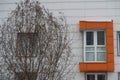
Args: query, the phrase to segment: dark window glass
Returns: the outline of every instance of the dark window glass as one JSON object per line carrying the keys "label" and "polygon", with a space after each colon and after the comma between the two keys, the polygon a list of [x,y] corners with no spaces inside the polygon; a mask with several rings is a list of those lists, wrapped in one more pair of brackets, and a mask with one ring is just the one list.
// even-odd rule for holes
{"label": "dark window glass", "polygon": [[118,35],[118,53],[120,56],[120,32]]}
{"label": "dark window glass", "polygon": [[95,80],[95,76],[96,75],[91,74],[87,75],[87,80]]}
{"label": "dark window glass", "polygon": [[97,77],[97,80],[105,80],[105,75],[101,74],[100,73]]}
{"label": "dark window glass", "polygon": [[104,45],[105,43],[105,35],[104,31],[98,31],[97,34],[97,45]]}
{"label": "dark window glass", "polygon": [[87,32],[86,35],[86,45],[93,45],[93,41],[94,43],[93,38],[93,32]]}

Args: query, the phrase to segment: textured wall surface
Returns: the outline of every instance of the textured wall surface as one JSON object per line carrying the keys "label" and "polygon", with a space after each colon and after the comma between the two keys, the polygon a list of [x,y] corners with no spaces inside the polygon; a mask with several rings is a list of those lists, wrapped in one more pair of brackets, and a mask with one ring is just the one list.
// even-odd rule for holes
{"label": "textured wall surface", "polygon": [[[75,76],[74,80],[85,80],[84,77],[85,79],[84,73],[80,73],[79,70],[79,62],[82,62],[82,53],[83,55],[82,48],[82,42],[83,44],[82,38],[82,34],[79,30],[79,21],[86,20],[105,20],[103,21],[113,20],[114,28],[114,46],[115,64],[115,69],[114,73],[108,73],[108,80],[117,80],[118,78],[118,72],[120,72],[120,56],[117,56],[117,31],[120,31],[120,0],[38,0],[42,3],[40,4],[43,5],[51,11],[55,16],[59,16],[56,14],[59,12],[63,12],[67,19],[67,22],[69,26],[70,30],[71,37],[73,38],[72,47],[72,54],[74,54],[73,58],[74,62],[71,62],[71,65],[75,65],[73,72],[75,75]],[[10,14],[11,10],[15,9],[16,5],[20,0],[0,0],[0,23],[2,24],[7,18]]]}

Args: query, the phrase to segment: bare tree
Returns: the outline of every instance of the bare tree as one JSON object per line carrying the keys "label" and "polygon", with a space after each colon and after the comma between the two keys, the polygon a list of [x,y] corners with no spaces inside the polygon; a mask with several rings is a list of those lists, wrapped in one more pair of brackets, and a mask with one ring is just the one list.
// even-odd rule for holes
{"label": "bare tree", "polygon": [[7,65],[9,72],[10,75],[17,80],[62,80],[66,79],[66,74],[68,74],[69,73],[71,68],[70,63],[70,55],[71,51],[70,44],[70,39],[68,33],[68,26],[64,17],[63,16],[59,17],[55,17],[46,9],[42,6],[39,5],[41,4],[37,1],[38,2],[32,2],[28,0],[24,1],[26,2],[20,2],[15,10],[11,12],[11,14],[7,20],[2,26],[1,33],[2,31],[2,55],[4,59],[6,65]]}

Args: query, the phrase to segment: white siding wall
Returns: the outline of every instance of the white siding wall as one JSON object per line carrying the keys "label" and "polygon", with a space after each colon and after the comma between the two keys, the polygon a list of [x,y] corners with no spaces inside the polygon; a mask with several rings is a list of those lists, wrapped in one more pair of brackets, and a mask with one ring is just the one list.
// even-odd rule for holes
{"label": "white siding wall", "polygon": [[[84,77],[84,73],[80,73],[79,70],[79,62],[83,61],[82,60],[82,41],[82,35],[79,31],[79,21],[84,20],[105,20],[112,19],[114,22],[114,42],[115,62],[115,72],[113,73],[108,73],[108,80],[117,80],[118,78],[118,72],[120,72],[120,56],[117,56],[117,44],[116,31],[120,31],[120,0],[39,0],[43,6],[44,5],[46,8],[51,9],[49,10],[55,14],[53,15],[59,16],[55,13],[59,12],[63,12],[67,19],[67,21],[69,25],[71,32],[71,36],[73,36],[72,54],[74,54],[73,59],[75,61],[74,64],[76,65],[73,72],[75,74],[75,78],[72,80],[85,80]],[[0,23],[8,17],[10,10],[12,10],[14,9],[16,5],[15,3],[21,1],[19,0],[0,0]]]}

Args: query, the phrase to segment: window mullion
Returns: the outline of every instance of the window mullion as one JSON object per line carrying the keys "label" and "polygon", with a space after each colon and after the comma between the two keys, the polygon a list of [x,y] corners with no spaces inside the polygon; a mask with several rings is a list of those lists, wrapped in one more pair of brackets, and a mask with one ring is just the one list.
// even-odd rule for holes
{"label": "window mullion", "polygon": [[96,72],[95,76],[95,80],[97,80],[97,76],[98,74]]}
{"label": "window mullion", "polygon": [[83,36],[84,34],[83,38],[84,36],[84,42],[85,40],[84,45],[84,61],[86,61],[86,31],[84,31]]}
{"label": "window mullion", "polygon": [[97,31],[94,31],[94,42],[95,54],[94,52],[95,56],[95,63],[97,60]]}

